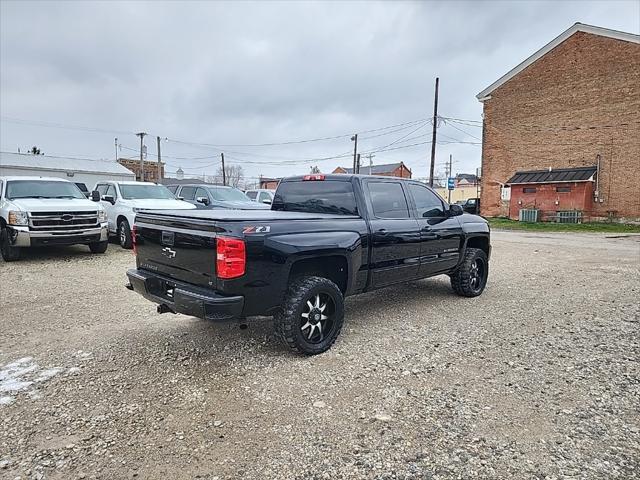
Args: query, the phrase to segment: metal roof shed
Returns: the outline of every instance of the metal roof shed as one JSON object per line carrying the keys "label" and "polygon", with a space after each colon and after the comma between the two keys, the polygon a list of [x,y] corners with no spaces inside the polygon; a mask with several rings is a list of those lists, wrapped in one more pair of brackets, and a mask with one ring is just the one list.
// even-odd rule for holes
{"label": "metal roof shed", "polygon": [[0,176],[43,176],[63,178],[76,183],[84,183],[91,191],[97,182],[110,180],[117,181],[135,181],[135,174],[113,160],[97,160],[82,158],[0,152]]}

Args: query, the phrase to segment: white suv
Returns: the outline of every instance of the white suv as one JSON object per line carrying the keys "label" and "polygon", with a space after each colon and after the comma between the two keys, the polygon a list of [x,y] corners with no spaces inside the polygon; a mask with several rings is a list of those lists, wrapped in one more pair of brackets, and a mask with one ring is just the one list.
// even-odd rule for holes
{"label": "white suv", "polygon": [[244,193],[248,198],[255,202],[261,203],[269,205],[272,204],[275,194],[275,190],[263,189],[255,189],[253,190],[248,190]]}
{"label": "white suv", "polygon": [[128,249],[132,247],[132,233],[131,229],[134,224],[136,211],[143,209],[165,210],[170,209],[196,209],[194,205],[184,201],[176,199],[173,193],[163,186],[149,182],[125,182],[107,181],[96,184],[95,189],[99,194],[101,204],[107,212],[108,228],[110,233],[118,236],[119,242],[122,247]]}
{"label": "white suv", "polygon": [[108,246],[108,236],[105,210],[99,205],[86,198],[77,185],[64,179],[58,178],[19,176],[0,177],[0,253],[5,261],[14,261],[20,259],[22,248],[35,246],[83,244],[88,245],[92,253],[104,253]]}

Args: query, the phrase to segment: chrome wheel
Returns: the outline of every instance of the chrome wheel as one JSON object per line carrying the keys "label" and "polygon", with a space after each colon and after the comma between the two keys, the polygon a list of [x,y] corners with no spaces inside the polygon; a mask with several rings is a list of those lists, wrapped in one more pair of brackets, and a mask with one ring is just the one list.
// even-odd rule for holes
{"label": "chrome wheel", "polygon": [[476,258],[471,265],[469,272],[469,285],[472,290],[477,291],[482,288],[485,276],[485,271],[486,271],[484,263],[481,258]]}
{"label": "chrome wheel", "polygon": [[334,323],[335,304],[330,295],[323,293],[318,293],[307,300],[301,316],[300,325],[300,329],[303,336],[308,343],[319,343],[323,341],[327,335],[331,334],[334,327]]}
{"label": "chrome wheel", "polygon": [[120,223],[119,234],[119,239],[120,245],[124,248],[126,248],[127,240],[127,234],[126,230],[127,226],[124,221]]}

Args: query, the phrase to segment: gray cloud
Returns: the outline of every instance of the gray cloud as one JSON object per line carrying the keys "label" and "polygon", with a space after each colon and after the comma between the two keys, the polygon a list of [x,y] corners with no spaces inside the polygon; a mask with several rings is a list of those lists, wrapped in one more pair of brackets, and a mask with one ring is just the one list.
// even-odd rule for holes
{"label": "gray cloud", "polygon": [[[432,111],[434,77],[441,77],[440,114],[480,120],[481,107],[474,95],[576,21],[638,33],[640,10],[637,2],[181,2],[4,2],[0,3],[0,111],[4,116],[133,132],[142,130],[168,138],[218,144],[263,143],[345,134],[430,116]],[[1,121],[0,146],[4,152],[36,145],[51,154],[113,158],[113,134],[27,126]],[[227,149],[254,154],[230,154],[234,163],[261,161],[264,165],[244,164],[248,175],[279,175],[308,172],[308,165],[286,166],[268,165],[276,158],[315,158],[346,152],[353,147],[348,137],[340,140],[278,147],[236,147]],[[437,145],[440,166],[453,153],[456,171],[472,171],[480,162],[480,148],[469,144]],[[376,162],[405,160],[419,177],[427,176],[428,145],[377,154]],[[165,155],[176,157],[216,156],[220,149],[191,146],[171,142],[162,144]],[[193,173],[214,172],[211,160],[167,160],[173,169],[179,165]],[[408,131],[362,141],[363,150],[386,144]],[[477,141],[445,125],[439,132],[464,141]],[[127,147],[137,148],[136,136],[120,134],[119,141]],[[351,159],[318,162],[326,172]],[[480,137],[480,131],[469,126],[468,131]],[[148,141],[150,151],[155,151],[155,143]],[[415,134],[428,133],[427,127]]]}

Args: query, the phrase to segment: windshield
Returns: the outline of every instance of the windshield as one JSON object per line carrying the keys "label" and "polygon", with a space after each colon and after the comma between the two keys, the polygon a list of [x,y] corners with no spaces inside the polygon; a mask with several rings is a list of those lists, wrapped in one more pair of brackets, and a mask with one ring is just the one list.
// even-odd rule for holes
{"label": "windshield", "polygon": [[251,203],[251,200],[243,193],[239,190],[235,188],[224,188],[208,187],[208,190],[214,200],[223,202],[226,201],[242,202]]}
{"label": "windshield", "polygon": [[160,185],[154,185],[142,184],[138,185],[132,184],[120,184],[120,191],[123,198],[126,199],[175,199],[175,195],[165,187]]}
{"label": "windshield", "polygon": [[31,198],[68,198],[85,199],[85,196],[74,183],[63,181],[29,180],[12,180],[7,182],[6,193],[6,198],[10,199]]}

